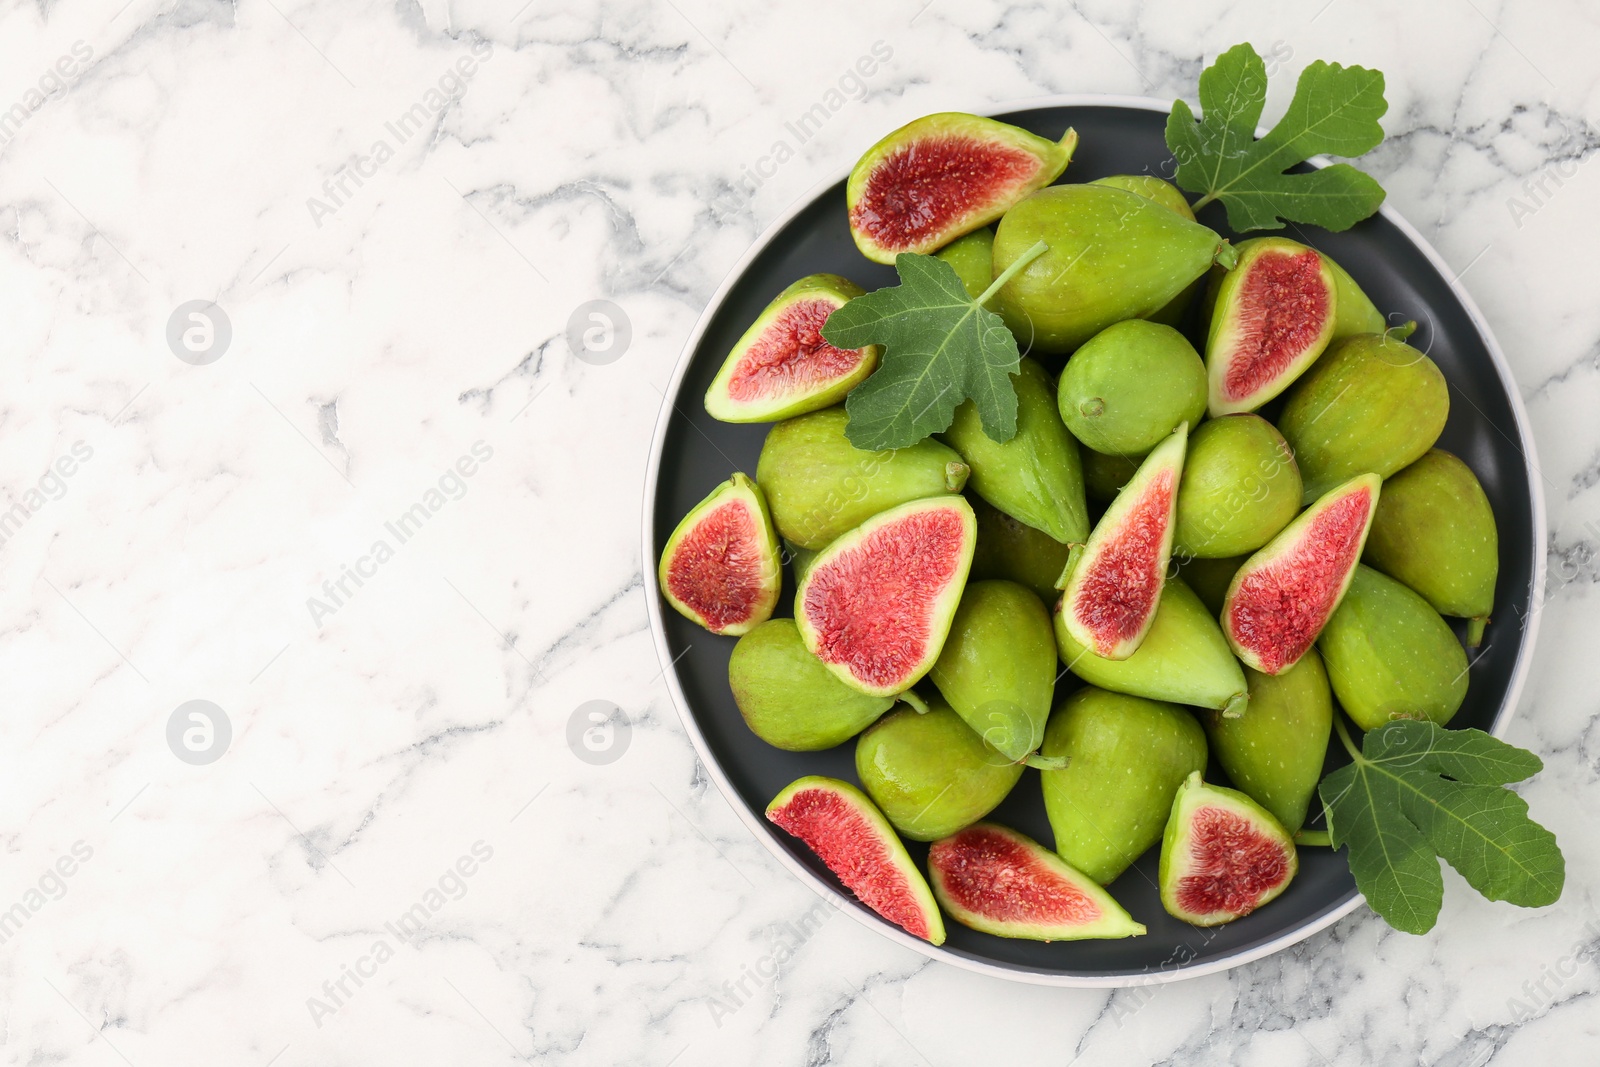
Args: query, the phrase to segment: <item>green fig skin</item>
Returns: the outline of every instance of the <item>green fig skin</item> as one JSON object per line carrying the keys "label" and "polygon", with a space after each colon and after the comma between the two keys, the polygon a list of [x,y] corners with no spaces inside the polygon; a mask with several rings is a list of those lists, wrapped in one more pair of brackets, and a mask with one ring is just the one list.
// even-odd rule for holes
{"label": "green fig skin", "polygon": [[1481,484],[1468,466],[1454,454],[1435,448],[1385,482],[1363,556],[1365,563],[1399,580],[1424,597],[1440,614],[1473,619],[1470,629],[1477,639],[1492,609],[1498,570],[1498,536],[1494,514]]}
{"label": "green fig skin", "polygon": [[1202,423],[1191,435],[1179,491],[1173,553],[1182,557],[1224,558],[1252,552],[1266,544],[1299,513],[1302,490],[1300,474],[1287,442],[1270,423],[1254,414],[1231,414]]}
{"label": "green fig skin", "polygon": [[776,423],[769,432],[759,458],[756,479],[765,493],[778,533],[803,549],[819,550],[874,515],[912,500],[961,491],[969,470],[956,451],[928,438],[908,448],[878,452],[856,449],[846,437],[847,414],[842,405]]}
{"label": "green fig skin", "polygon": [[1040,771],[1045,807],[1055,838],[1055,850],[1067,863],[1103,885],[1111,882],[1161,838],[1178,787],[1193,772],[1203,770],[1208,753],[1204,731],[1192,715],[1175,705],[1086,687],[1069,696],[1049,718],[1042,755],[1068,758],[1065,768]]}
{"label": "green fig skin", "polygon": [[1372,471],[1385,479],[1419,459],[1439,439],[1449,412],[1448,386],[1437,366],[1426,355],[1391,335],[1362,334],[1346,339],[1323,354],[1291,389],[1277,426],[1292,449],[1303,480],[1302,502],[1308,504],[1356,475]]}
{"label": "green fig skin", "polygon": [[1046,533],[1019,521],[979,499],[972,499],[978,523],[978,538],[969,580],[1003,579],[1018,583],[1030,589],[1047,605],[1053,605],[1059,594],[1055,584],[1069,560],[1071,547],[1055,540]]}
{"label": "green fig skin", "polygon": [[770,619],[738,639],[729,661],[729,684],[741,714],[752,732],[772,746],[789,751],[817,751],[834,747],[854,737],[892,707],[895,699],[864,694],[845,685],[805,648],[793,619]]}
{"label": "green fig skin", "polygon": [[1039,241],[1045,241],[1049,250],[1022,269],[994,296],[994,307],[1021,342],[1040,352],[1069,352],[1113,323],[1154,314],[1205,273],[1214,260],[1232,261],[1232,251],[1218,234],[1136,193],[1103,185],[1059,185],[1040,190],[1011,208],[999,222],[994,245],[993,273],[995,278]]}
{"label": "green fig skin", "polygon": [[[1175,185],[1152,174],[1116,175],[1094,180],[1090,184],[1111,186],[1139,194],[1172,211],[1188,221],[1195,221],[1195,215],[1186,197]],[[1176,328],[1181,327],[1194,300],[1205,284],[1205,275],[1192,283],[1160,309],[1148,316],[1149,320]]]}
{"label": "green fig skin", "polygon": [[1164,324],[1135,319],[1109,326],[1082,345],[1074,354],[1060,376],[1057,394],[1060,417],[1075,438],[1088,448],[1101,453],[1127,455],[1148,453],[1181,423],[1197,426],[1206,411],[1206,369],[1198,353],[1178,331]]}
{"label": "green fig skin", "polygon": [[936,257],[949,263],[955,270],[969,296],[975,299],[983,294],[992,281],[992,253],[994,234],[993,228],[985,227],[957,239],[936,253]]}
{"label": "green fig skin", "polygon": [[1217,622],[1197,596],[1179,578],[1166,579],[1154,620],[1140,647],[1128,658],[1120,661],[1097,657],[1073,640],[1066,627],[1058,603],[1054,618],[1054,629],[1060,657],[1070,671],[1092,685],[1115,692],[1214,709],[1235,715],[1244,710],[1247,699],[1247,686],[1242,667],[1233,654]]}
{"label": "green fig skin", "polygon": [[1325,254],[1319,253],[1333,276],[1335,284],[1336,296],[1334,328],[1330,344],[1358,334],[1367,333],[1383,333],[1388,325],[1386,320],[1352,277],[1335,261]]}
{"label": "green fig skin", "polygon": [[1245,555],[1213,559],[1201,557],[1184,557],[1179,564],[1178,575],[1198,597],[1213,618],[1220,618],[1228,590],[1235,574],[1249,557]]}
{"label": "green fig skin", "polygon": [[1049,613],[1033,591],[1010,581],[969,582],[963,594],[943,648],[929,676],[953,709],[986,742],[1007,759],[1019,762],[1038,747],[1050,710],[1057,667]]}
{"label": "green fig skin", "polygon": [[997,443],[984,434],[978,413],[971,400],[960,405],[942,439],[969,465],[968,487],[995,507],[1065,543],[1081,542],[1088,534],[1088,515],[1078,446],[1057,412],[1052,384],[1046,371],[1035,361],[1024,358],[1012,378],[1018,402],[1016,435],[1007,442]]}
{"label": "green fig skin", "polygon": [[1133,476],[1147,454],[1127,455],[1099,453],[1084,447],[1081,456],[1084,475],[1086,495],[1091,499],[1103,503],[1110,503]]}
{"label": "green fig skin", "polygon": [[1443,726],[1448,723],[1462,704],[1468,688],[1468,662],[1465,652],[1446,622],[1428,602],[1405,585],[1367,566],[1358,565],[1346,595],[1317,640],[1335,697],[1340,705],[1361,730],[1372,730],[1395,718],[1428,719]]}
{"label": "green fig skin", "polygon": [[1232,720],[1213,713],[1202,717],[1211,750],[1234,785],[1272,813],[1290,835],[1300,830],[1321,777],[1332,727],[1333,707],[1327,675],[1320,657],[1313,648],[1288,670],[1274,677],[1246,668],[1250,697],[1248,713]]}
{"label": "green fig skin", "polygon": [[1023,764],[1011,762],[991,749],[946,703],[932,699],[925,714],[910,706],[891,712],[861,734],[855,752],[857,775],[865,790],[903,837],[928,842],[951,834],[983,818],[1009,794],[1022,775]]}
{"label": "green fig skin", "polygon": [[[1200,772],[1195,772],[1177,790],[1161,841],[1158,881],[1163,908],[1176,918],[1200,927],[1218,926],[1249,914],[1282,894],[1299,871],[1298,852],[1290,834],[1280,825],[1271,813],[1243,792],[1204,782]],[[1192,822],[1202,810],[1219,808],[1241,820],[1263,841],[1272,843],[1280,852],[1284,861],[1281,880],[1261,893],[1241,911],[1197,914],[1186,911],[1182,903],[1184,881],[1194,871],[1195,863]]]}

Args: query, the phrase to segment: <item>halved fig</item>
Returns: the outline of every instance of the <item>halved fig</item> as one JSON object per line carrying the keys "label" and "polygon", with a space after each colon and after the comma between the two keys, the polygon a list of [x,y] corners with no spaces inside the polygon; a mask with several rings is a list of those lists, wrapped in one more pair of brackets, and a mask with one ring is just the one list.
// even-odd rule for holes
{"label": "halved fig", "polygon": [[900,252],[928,253],[998,218],[1018,201],[1055,180],[1066,169],[1078,141],[1075,131],[1068,129],[1058,144],[1011,125],[964,113],[937,113],[919,118],[884,137],[857,162],[848,180],[846,192],[851,232],[860,251],[870,260],[891,265]]}
{"label": "halved fig", "polygon": [[1328,262],[1314,249],[1283,238],[1266,237],[1240,243],[1237,265],[1221,280],[1212,311],[1206,349],[1209,384],[1209,411],[1212,416],[1255,410],[1282,392],[1318,358],[1333,335],[1337,312],[1336,280]]}
{"label": "halved fig", "polygon": [[1365,545],[1380,492],[1380,477],[1371,473],[1360,475],[1326,493],[1241,566],[1230,583],[1221,618],[1223,631],[1236,655],[1250,668],[1275,676],[1292,667],[1315,642],[1347,591]]}
{"label": "halved fig", "polygon": [[764,811],[770,821],[802,840],[857,898],[886,920],[937,946],[945,942],[944,923],[927,883],[885,818],[861,791],[845,782],[822,776],[806,776],[794,782],[777,795]]}
{"label": "halved fig", "polygon": [[796,622],[807,648],[850,687],[874,695],[896,695],[910,688],[930,670],[943,647],[970,568],[976,541],[976,519],[970,505],[960,495],[915,500],[878,514],[822,549],[801,579],[795,597]]}
{"label": "halved fig", "polygon": [[1298,871],[1298,855],[1292,839],[1271,814],[1240,791],[1204,784],[1200,772],[1193,772],[1177,793],[1163,838],[1159,867],[1159,886],[1163,907],[1174,917],[1198,926],[1215,926],[1241,918],[1280,895]]}
{"label": "halved fig", "polygon": [[956,921],[976,930],[998,936],[1043,941],[1122,938],[1147,932],[1099,884],[1023,834],[995,824],[980,822],[932,844],[928,857],[930,880],[937,899]]}
{"label": "halved fig", "polygon": [[735,473],[692,509],[677,526],[663,550],[659,566],[659,585],[666,600],[681,614],[714,633],[738,637],[770,618],[780,593],[782,573],[778,542],[763,494],[755,482],[742,473]]}
{"label": "halved fig", "polygon": [[735,423],[776,421],[830,406],[871,373],[880,355],[878,346],[849,350],[838,349],[822,338],[821,330],[832,312],[865,291],[837,274],[814,274],[795,282],[775,297],[735,345],[705,395],[706,411],[720,421]]}
{"label": "halved fig", "polygon": [[1170,557],[1180,476],[1185,458],[1188,424],[1184,422],[1167,440],[1153,449],[1101,518],[1078,557],[1067,565],[1070,572],[1064,587],[1060,618],[1073,640],[1103,659],[1125,660],[1135,652],[1149,630],[1156,613]]}

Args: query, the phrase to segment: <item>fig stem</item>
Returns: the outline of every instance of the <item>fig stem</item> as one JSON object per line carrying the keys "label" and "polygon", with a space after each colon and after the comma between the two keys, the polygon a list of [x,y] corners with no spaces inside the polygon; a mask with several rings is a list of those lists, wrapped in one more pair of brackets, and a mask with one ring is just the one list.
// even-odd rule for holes
{"label": "fig stem", "polygon": [[1398,326],[1392,327],[1385,330],[1385,336],[1404,342],[1417,330],[1417,322],[1412,319]]}
{"label": "fig stem", "polygon": [[[1238,254],[1236,249],[1227,240],[1223,240],[1214,257],[1214,262],[1221,266],[1226,270],[1232,270],[1237,264]],[[1200,204],[1196,204],[1195,208],[1202,206],[1204,201]]]}
{"label": "fig stem", "polygon": [[1060,770],[1068,766],[1071,758],[1067,756],[1045,756],[1039,752],[1032,752],[1021,761],[1026,766],[1041,770]]}
{"label": "fig stem", "polygon": [[1228,719],[1237,719],[1244,715],[1249,699],[1248,692],[1234,694],[1228,700],[1221,711],[1222,717]]}
{"label": "fig stem", "polygon": [[1310,846],[1321,846],[1332,847],[1331,836],[1327,830],[1315,830],[1301,829],[1292,836],[1296,844]]}
{"label": "fig stem", "polygon": [[1334,719],[1334,726],[1343,745],[1355,761],[1364,762],[1365,758],[1354,743],[1344,723],[1343,717],[1336,715]]}
{"label": "fig stem", "polygon": [[928,704],[912,689],[897,695],[897,699],[907,704],[915,710],[918,715],[926,715],[930,710]]}
{"label": "fig stem", "polygon": [[1068,559],[1062,571],[1055,584],[1056,589],[1064,591],[1068,585],[1071,575],[1080,561],[1087,543],[1073,543],[1069,548],[1069,554]]}
{"label": "fig stem", "polygon": [[1486,624],[1489,620],[1487,616],[1477,616],[1468,621],[1466,643],[1468,648],[1477,648],[1481,644]]}
{"label": "fig stem", "polygon": [[1001,273],[975,301],[977,305],[982,306],[1017,273],[1048,250],[1047,242],[1040,240],[1024,252]]}

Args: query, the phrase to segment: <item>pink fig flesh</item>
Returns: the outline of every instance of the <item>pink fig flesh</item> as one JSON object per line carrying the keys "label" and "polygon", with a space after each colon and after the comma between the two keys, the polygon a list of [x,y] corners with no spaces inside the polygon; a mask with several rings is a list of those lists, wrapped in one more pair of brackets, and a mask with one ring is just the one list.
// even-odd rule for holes
{"label": "pink fig flesh", "polygon": [[1283,391],[1320,355],[1331,339],[1336,311],[1335,281],[1324,260],[1315,250],[1281,238],[1260,238],[1241,250],[1239,262],[1220,287],[1207,345],[1206,359],[1210,383],[1209,411],[1213,416],[1256,409]]}
{"label": "pink fig flesh", "polygon": [[740,636],[770,617],[780,592],[781,570],[776,537],[758,486],[744,474],[737,474],[719,486],[681,521],[663,550],[658,577],[661,590],[671,605],[683,615],[717,634]]}

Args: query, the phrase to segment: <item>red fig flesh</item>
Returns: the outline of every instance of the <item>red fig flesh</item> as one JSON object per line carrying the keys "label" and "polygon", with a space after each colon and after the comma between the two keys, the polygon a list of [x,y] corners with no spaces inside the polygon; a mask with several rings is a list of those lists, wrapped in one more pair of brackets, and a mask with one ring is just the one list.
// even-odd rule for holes
{"label": "red fig flesh", "polygon": [[869,150],[852,170],[846,192],[851,230],[859,250],[872,261],[891,264],[900,252],[928,253],[996,219],[1018,201],[1055,180],[1068,165],[1078,137],[1070,128],[1059,144],[996,120],[960,113],[940,113],[922,117],[888,135]]}
{"label": "red fig flesh", "polygon": [[845,782],[818,775],[798,779],[774,798],[765,811],[768,819],[805,843],[857,898],[885,919],[937,946],[945,941],[944,923],[926,882],[885,818],[861,791]]}
{"label": "red fig flesh", "polygon": [[1227,641],[1244,664],[1265,674],[1277,675],[1293,666],[1314,643],[1346,592],[1361,556],[1379,496],[1381,482],[1376,474],[1363,474],[1328,492],[1242,565],[1230,583],[1221,619]]}
{"label": "red fig flesh", "polygon": [[932,667],[942,649],[968,574],[976,542],[976,519],[970,505],[959,495],[916,500],[879,514],[822,549],[800,581],[795,600],[796,622],[807,648],[849,686],[872,695],[895,695],[908,689]]}
{"label": "red fig flesh", "polygon": [[777,540],[762,493],[756,483],[742,473],[736,473],[687,514],[670,537],[662,553],[658,575],[660,588],[667,601],[681,614],[717,634],[740,636],[770,618],[781,588],[781,564]]}
{"label": "red fig flesh", "polygon": [[1239,791],[1205,784],[1197,771],[1178,790],[1163,839],[1159,870],[1160,893],[1165,909],[1175,917],[1199,926],[1219,925],[1243,917],[1281,894],[1298,871],[1298,855],[1292,840],[1270,813]]}
{"label": "red fig flesh", "polygon": [[1209,411],[1212,416],[1254,410],[1281,393],[1317,359],[1333,336],[1337,307],[1336,281],[1328,263],[1313,249],[1282,238],[1261,238],[1240,244],[1237,266],[1222,279],[1213,309],[1206,350],[1209,384]]}
{"label": "red fig flesh", "polygon": [[1075,562],[1069,564],[1070,576],[1064,588],[1061,618],[1072,639],[1102,659],[1125,660],[1138,649],[1154,620],[1170,559],[1178,489],[1186,449],[1187,423],[1151,452],[1102,517]]}

